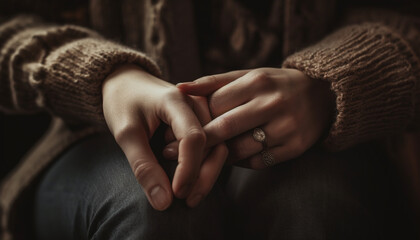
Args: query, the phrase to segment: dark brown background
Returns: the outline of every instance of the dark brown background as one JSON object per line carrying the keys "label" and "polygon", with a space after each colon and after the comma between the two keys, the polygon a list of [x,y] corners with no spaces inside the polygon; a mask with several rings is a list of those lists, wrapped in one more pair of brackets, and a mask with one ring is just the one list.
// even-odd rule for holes
{"label": "dark brown background", "polygon": [[40,114],[28,116],[26,115],[6,115],[0,112],[0,160],[1,164],[0,171],[0,178],[3,178],[10,169],[18,163],[18,162],[24,155],[42,135],[48,127],[50,121],[47,114]]}

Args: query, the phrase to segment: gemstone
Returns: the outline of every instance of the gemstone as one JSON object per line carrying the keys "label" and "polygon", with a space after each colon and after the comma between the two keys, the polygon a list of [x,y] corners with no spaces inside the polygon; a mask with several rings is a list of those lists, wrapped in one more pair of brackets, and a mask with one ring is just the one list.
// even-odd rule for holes
{"label": "gemstone", "polygon": [[253,137],[256,141],[261,142],[265,141],[265,134],[263,130],[259,128],[255,128],[253,133]]}

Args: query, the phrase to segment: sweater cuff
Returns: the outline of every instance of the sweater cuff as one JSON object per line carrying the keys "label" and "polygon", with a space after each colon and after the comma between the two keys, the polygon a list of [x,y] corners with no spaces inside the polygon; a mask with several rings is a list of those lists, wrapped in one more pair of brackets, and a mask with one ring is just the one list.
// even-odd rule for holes
{"label": "sweater cuff", "polygon": [[156,76],[160,77],[161,73],[157,65],[142,53],[108,41],[96,38],[85,38],[70,43],[49,54],[45,64],[38,66],[30,79],[31,84],[37,89],[39,98],[36,103],[42,107],[47,109],[52,113],[61,117],[71,124],[77,124],[81,122],[87,122],[104,125],[105,124],[102,107],[102,84],[106,77],[117,67],[122,64],[136,64],[148,72]]}
{"label": "sweater cuff", "polygon": [[296,68],[312,78],[331,82],[331,90],[336,94],[336,113],[335,118],[325,142],[327,148],[334,151],[342,150],[358,143],[403,131],[413,120],[415,114],[416,82],[419,77],[419,61],[408,44],[396,33],[392,29],[380,24],[367,23],[365,24],[348,26],[332,34],[317,44],[292,55],[285,60],[282,67]]}

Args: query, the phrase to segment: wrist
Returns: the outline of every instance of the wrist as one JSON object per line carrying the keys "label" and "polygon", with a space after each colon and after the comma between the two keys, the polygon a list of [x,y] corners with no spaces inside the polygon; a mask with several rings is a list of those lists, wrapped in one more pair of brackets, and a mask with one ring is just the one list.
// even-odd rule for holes
{"label": "wrist", "polygon": [[142,68],[136,65],[132,64],[123,64],[125,65],[120,65],[118,66],[104,79],[102,87],[102,91],[103,93],[105,89],[110,88],[110,86],[116,85],[115,81],[116,82],[125,78],[127,77],[125,76],[131,75],[135,73],[146,73]]}
{"label": "wrist", "polygon": [[121,89],[129,90],[127,89],[135,90],[133,89],[139,90],[139,87],[147,90],[147,86],[153,85],[172,86],[171,84],[164,81],[149,73],[142,68],[136,65],[132,64],[127,64],[125,65],[121,65],[119,66],[107,76],[103,82],[102,88],[102,92],[103,98],[110,93],[118,91]]}

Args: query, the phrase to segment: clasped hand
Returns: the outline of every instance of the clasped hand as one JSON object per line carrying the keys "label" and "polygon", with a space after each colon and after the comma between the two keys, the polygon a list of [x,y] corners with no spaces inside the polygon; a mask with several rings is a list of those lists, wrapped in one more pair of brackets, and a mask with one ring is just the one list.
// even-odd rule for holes
{"label": "clasped hand", "polygon": [[[262,128],[266,134],[267,149],[273,156],[276,164],[299,156],[314,144],[328,128],[331,121],[334,108],[334,97],[329,88],[329,83],[311,79],[298,70],[289,69],[266,68],[236,71],[204,77],[193,82],[178,84],[176,87],[147,73],[135,66],[122,66],[106,78],[103,87],[103,111],[108,127],[125,154],[135,175],[152,206],[158,210],[163,210],[170,206],[173,197],[184,198],[189,206],[194,207],[209,193],[223,166],[226,162],[251,168],[258,169],[267,167],[262,161],[260,153],[263,149],[263,145],[252,138],[252,130],[257,127]],[[168,144],[163,153],[166,158],[178,160],[178,164],[171,184],[167,176],[156,159],[149,145],[149,140],[162,121],[170,127],[165,137]]]}

